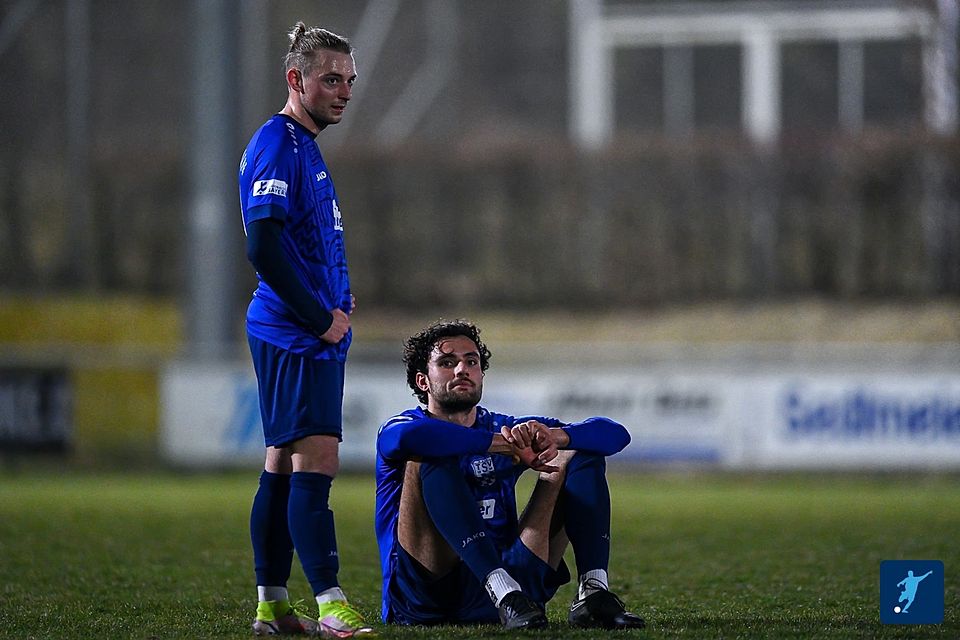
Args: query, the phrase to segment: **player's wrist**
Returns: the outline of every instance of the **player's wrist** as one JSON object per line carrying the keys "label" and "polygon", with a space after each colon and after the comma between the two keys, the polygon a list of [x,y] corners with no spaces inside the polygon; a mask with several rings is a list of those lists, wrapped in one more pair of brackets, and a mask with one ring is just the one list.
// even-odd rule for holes
{"label": "player's wrist", "polygon": [[317,336],[322,336],[332,327],[334,320],[333,314],[318,305],[313,323],[313,330]]}
{"label": "player's wrist", "polygon": [[515,446],[509,442],[500,434],[493,434],[490,444],[488,448],[488,453],[506,455],[514,455]]}
{"label": "player's wrist", "polygon": [[569,446],[570,441],[570,437],[563,427],[556,427],[548,430],[554,443],[558,449],[563,449]]}

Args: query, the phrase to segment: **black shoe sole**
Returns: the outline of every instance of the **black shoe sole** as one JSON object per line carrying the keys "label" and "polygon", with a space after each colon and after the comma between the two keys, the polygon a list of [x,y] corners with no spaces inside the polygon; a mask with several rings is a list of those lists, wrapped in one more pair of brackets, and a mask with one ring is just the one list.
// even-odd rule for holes
{"label": "black shoe sole", "polygon": [[512,626],[503,625],[507,629],[513,630],[522,629],[531,629],[535,630],[547,628],[548,624],[547,618],[534,618],[519,624]]}

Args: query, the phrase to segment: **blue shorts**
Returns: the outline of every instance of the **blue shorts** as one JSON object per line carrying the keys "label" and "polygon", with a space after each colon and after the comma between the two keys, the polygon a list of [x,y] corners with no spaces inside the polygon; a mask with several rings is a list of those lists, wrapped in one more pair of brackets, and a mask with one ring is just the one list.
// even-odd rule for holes
{"label": "blue shorts", "polygon": [[344,380],[344,363],[333,360],[319,360],[303,357],[249,335],[248,339],[258,384],[260,408],[266,446],[282,447],[310,435],[330,435],[342,440],[342,404]]}
{"label": "blue shorts", "polygon": [[[388,623],[411,625],[499,623],[498,612],[480,581],[462,562],[451,572],[440,578],[433,577],[397,543],[397,559],[389,584],[389,598]],[[555,570],[534,554],[517,538],[510,547],[500,552],[504,567],[521,586],[522,591],[543,607],[553,597],[560,586],[570,581],[570,574],[564,562]]]}

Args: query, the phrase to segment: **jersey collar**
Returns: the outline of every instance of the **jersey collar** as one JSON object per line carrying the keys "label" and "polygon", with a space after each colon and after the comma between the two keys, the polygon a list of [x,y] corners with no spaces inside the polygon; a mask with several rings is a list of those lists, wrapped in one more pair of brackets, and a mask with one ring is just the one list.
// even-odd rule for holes
{"label": "jersey collar", "polygon": [[320,132],[314,133],[292,117],[286,114],[279,112],[275,115],[291,123],[300,131],[315,141]]}

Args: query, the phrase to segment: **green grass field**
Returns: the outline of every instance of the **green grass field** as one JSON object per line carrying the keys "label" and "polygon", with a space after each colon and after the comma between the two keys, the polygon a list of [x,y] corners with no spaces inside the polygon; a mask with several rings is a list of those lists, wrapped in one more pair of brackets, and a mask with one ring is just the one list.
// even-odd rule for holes
{"label": "green grass field", "polygon": [[[818,476],[630,475],[613,472],[614,548],[611,585],[650,625],[644,632],[618,633],[616,637],[677,638],[960,638],[960,579],[960,477],[822,475]],[[258,472],[209,475],[0,473],[0,638],[247,638],[255,601],[246,519]],[[370,619],[378,620],[379,573],[372,527],[373,479],[367,476],[343,476],[335,481],[333,495],[342,563],[341,580],[353,600]],[[943,625],[918,627],[879,625],[878,570],[882,559],[941,559],[946,567],[946,617]],[[511,635],[495,627],[426,629],[381,627],[382,638],[480,638]],[[547,638],[589,638],[604,634],[571,631],[563,621],[573,588],[567,584],[550,606],[551,629],[517,635]],[[308,587],[297,566],[289,588],[296,598],[309,596]]]}

